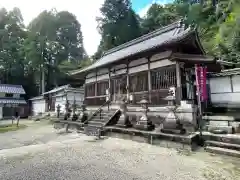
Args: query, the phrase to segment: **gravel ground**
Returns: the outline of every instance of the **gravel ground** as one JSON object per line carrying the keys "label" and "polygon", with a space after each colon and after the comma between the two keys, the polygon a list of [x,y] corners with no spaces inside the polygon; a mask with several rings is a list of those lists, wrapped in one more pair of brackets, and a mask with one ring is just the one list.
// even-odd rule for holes
{"label": "gravel ground", "polygon": [[[24,146],[31,145],[35,144],[46,143],[52,140],[59,139],[63,139],[65,138],[64,134],[55,133],[57,132],[54,128],[53,130],[53,125],[49,124],[48,121],[36,122],[28,120],[29,121],[24,120],[26,121],[19,122],[28,126],[26,129],[22,130],[14,131],[15,132],[10,131],[5,133],[0,133],[0,150],[3,149],[7,149]],[[0,121],[0,123],[4,124],[3,123],[3,122]]]}
{"label": "gravel ground", "polygon": [[[9,149],[7,148],[0,150],[0,179],[9,180],[88,180],[129,180],[133,179],[146,180],[196,180],[239,180],[238,171],[240,167],[233,163],[225,160],[219,156],[210,156],[206,153],[199,152],[189,155],[184,155],[172,149],[163,148],[142,143],[133,142],[129,140],[124,140],[112,138],[107,138],[103,140],[95,140],[94,137],[90,137],[79,134],[73,133],[65,135],[57,135],[55,131],[48,126],[35,128],[34,133],[38,135],[38,144],[34,144],[21,146],[22,142],[24,145],[24,138],[28,137],[27,142],[32,136],[29,134],[34,128],[24,130],[20,132],[12,132],[12,134],[17,133],[20,137],[21,143],[13,148]],[[50,137],[46,141],[46,136]],[[0,139],[0,146],[2,143]]]}

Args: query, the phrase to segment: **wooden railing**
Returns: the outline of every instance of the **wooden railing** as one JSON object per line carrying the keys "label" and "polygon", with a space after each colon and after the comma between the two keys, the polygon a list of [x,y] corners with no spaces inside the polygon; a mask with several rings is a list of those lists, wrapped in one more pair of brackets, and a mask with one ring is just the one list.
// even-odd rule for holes
{"label": "wooden railing", "polygon": [[139,103],[143,98],[143,97],[147,99],[149,101],[150,105],[167,105],[167,101],[163,99],[167,96],[168,96],[168,89],[163,89],[161,90],[153,90],[149,92],[147,91],[140,92],[130,93],[133,97],[133,101],[130,102],[130,104],[135,105],[139,105],[138,101]]}
{"label": "wooden railing", "polygon": [[106,97],[108,96],[104,95],[102,96],[88,97],[85,98],[84,104],[86,104],[88,106],[97,106],[101,105],[106,102]]}
{"label": "wooden railing", "polygon": [[150,104],[153,105],[166,105],[169,103],[165,100],[163,99],[168,96],[168,91],[169,93],[168,89],[162,89],[160,90],[155,90],[151,91],[149,95],[150,99]]}

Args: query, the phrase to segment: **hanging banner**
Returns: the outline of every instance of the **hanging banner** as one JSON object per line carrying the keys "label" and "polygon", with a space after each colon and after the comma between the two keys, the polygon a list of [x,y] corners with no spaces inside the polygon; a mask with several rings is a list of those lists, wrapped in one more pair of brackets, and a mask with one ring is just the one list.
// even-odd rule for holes
{"label": "hanging banner", "polygon": [[195,69],[196,74],[196,78],[197,84],[200,94],[200,98],[202,102],[206,101],[207,99],[207,87],[206,83],[207,79],[206,74],[207,76],[207,68],[205,67],[200,66],[196,66],[196,71]]}

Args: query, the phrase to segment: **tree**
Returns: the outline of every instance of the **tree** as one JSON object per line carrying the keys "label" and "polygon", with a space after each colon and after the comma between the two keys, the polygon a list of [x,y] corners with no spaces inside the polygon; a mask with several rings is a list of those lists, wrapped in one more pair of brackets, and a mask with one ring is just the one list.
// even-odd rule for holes
{"label": "tree", "polygon": [[[23,19],[20,11],[17,7],[8,12],[6,9],[2,8],[0,11],[0,77],[2,83],[19,84],[23,85],[27,93],[28,97],[34,96],[42,92],[41,90],[43,87],[48,90],[55,86],[64,82],[63,79],[66,79],[66,71],[86,64],[85,60],[87,57],[83,44],[82,32],[81,31],[81,26],[74,15],[66,11],[58,12],[56,10],[44,11],[38,15],[35,19],[34,18],[26,29],[23,23]],[[65,64],[64,68],[60,65]]]}
{"label": "tree", "polygon": [[161,4],[153,3],[147,12],[146,16],[144,18],[142,23],[143,33],[148,33],[159,28],[167,25],[175,21],[179,18],[178,15],[177,11],[176,13],[176,8],[174,4],[168,4],[165,6],[159,5]]}
{"label": "tree", "polygon": [[21,48],[26,34],[24,30],[23,19],[20,10],[17,8],[15,8],[11,11],[7,12],[6,9],[1,9],[0,12],[0,41],[1,39],[0,48],[0,69],[2,77],[2,81],[12,83],[21,82],[23,81],[24,73],[24,58],[21,53]]}
{"label": "tree", "polygon": [[[34,37],[35,41],[28,40],[30,48],[27,48],[30,50],[29,54],[34,56],[34,58],[29,59],[34,69],[38,70],[38,77],[40,82],[44,76],[46,76],[46,89],[48,90],[60,83],[61,79],[61,72],[58,67],[63,61],[67,60],[74,65],[79,64],[82,59],[87,57],[83,44],[82,34],[81,30],[81,26],[74,15],[66,11],[58,12],[53,10],[49,11],[44,11],[29,24],[29,30],[35,37],[28,36],[33,39]],[[42,86],[45,86],[43,83]]]}
{"label": "tree", "polygon": [[57,30],[56,28],[57,34],[57,40],[60,44],[62,48],[60,49],[59,50],[58,54],[58,58],[60,62],[67,59],[71,61],[76,61],[76,63],[80,63],[80,59],[81,60],[87,57],[87,55],[83,46],[83,39],[81,30],[81,26],[74,15],[66,11],[62,11],[58,13],[57,12],[56,18],[57,16]]}
{"label": "tree", "polygon": [[102,17],[97,18],[98,24],[98,28],[102,38],[100,45],[98,49],[99,54],[103,54],[101,53],[105,51],[122,44],[131,40],[141,35],[141,30],[137,16],[131,7],[131,4],[129,0],[105,0],[104,4],[103,5],[100,10],[102,15]]}

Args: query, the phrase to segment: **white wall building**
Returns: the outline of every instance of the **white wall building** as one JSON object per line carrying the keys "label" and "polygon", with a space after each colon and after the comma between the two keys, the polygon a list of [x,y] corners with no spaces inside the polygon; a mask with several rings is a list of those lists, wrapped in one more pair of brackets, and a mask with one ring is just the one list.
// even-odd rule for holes
{"label": "white wall building", "polygon": [[25,112],[23,111],[27,108],[23,108],[25,107],[23,106],[27,104],[23,97],[20,96],[25,94],[25,92],[22,86],[20,85],[4,84],[0,84],[0,119],[7,118],[11,118],[16,115],[16,111],[17,112],[19,116],[24,116]]}
{"label": "white wall building", "polygon": [[234,68],[236,69],[224,70],[219,73],[214,74],[213,73],[209,79],[210,89],[210,99],[213,106],[222,107],[240,107],[240,68]]}
{"label": "white wall building", "polygon": [[36,115],[47,112],[57,112],[57,106],[60,105],[61,109],[60,107],[61,112],[65,112],[65,105],[67,101],[67,99],[71,107],[75,99],[77,105],[80,106],[83,104],[84,98],[84,89],[83,87],[79,88],[73,88],[69,86],[71,85],[64,85],[66,86],[61,86],[53,89],[49,91],[42,94],[41,96],[35,97],[29,100],[32,102],[32,115]]}

